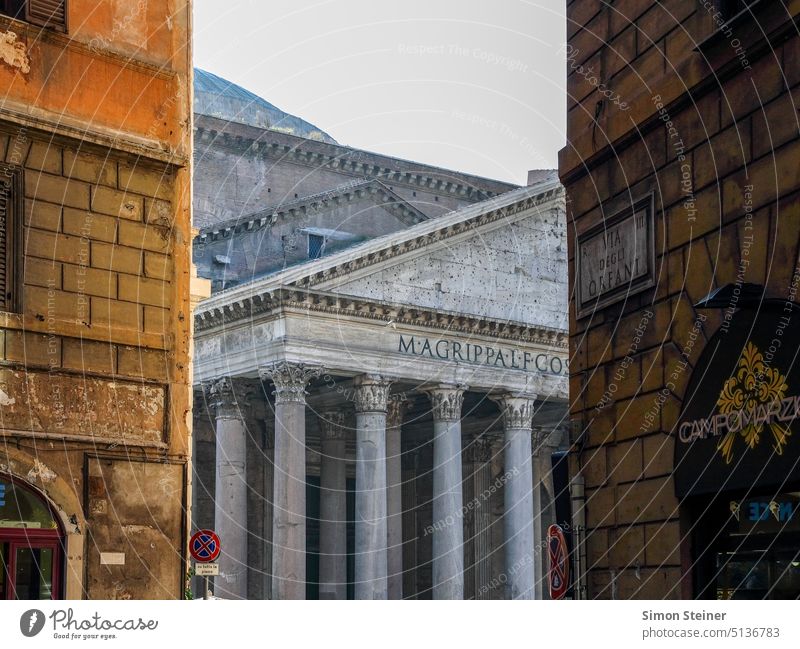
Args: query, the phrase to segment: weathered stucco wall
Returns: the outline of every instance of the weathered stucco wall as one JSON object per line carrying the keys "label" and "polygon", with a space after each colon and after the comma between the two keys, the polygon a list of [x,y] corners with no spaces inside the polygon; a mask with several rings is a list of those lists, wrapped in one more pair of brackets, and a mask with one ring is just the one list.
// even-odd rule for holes
{"label": "weathered stucco wall", "polygon": [[[190,160],[191,132],[190,3],[184,0],[166,3],[71,0],[66,34],[0,16],[0,36],[19,45],[19,59],[0,58],[0,85],[5,88],[0,115],[0,160],[20,173],[22,237],[19,307],[0,316],[0,395],[4,415],[0,434],[5,439],[0,468],[42,490],[64,516],[67,542],[65,597],[180,598],[186,562],[190,401]],[[124,566],[99,566],[102,552],[125,552]],[[131,492],[131,480],[147,487]],[[102,454],[101,464],[88,457]]]}

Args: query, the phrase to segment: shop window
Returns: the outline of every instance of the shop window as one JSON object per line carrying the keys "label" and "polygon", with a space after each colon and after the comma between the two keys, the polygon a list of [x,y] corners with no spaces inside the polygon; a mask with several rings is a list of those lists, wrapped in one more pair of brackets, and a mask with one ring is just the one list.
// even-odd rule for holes
{"label": "shop window", "polygon": [[56,30],[65,32],[67,28],[67,0],[0,0],[0,14],[4,14],[19,20],[23,20],[32,24]]}
{"label": "shop window", "polygon": [[18,168],[0,164],[0,311],[16,311],[18,307],[19,287],[21,272],[21,207],[22,203],[21,174]]}
{"label": "shop window", "polygon": [[0,475],[0,599],[23,599],[36,600],[59,599],[61,595],[61,582],[63,551],[63,536],[58,522],[48,504],[34,491],[7,477]]}

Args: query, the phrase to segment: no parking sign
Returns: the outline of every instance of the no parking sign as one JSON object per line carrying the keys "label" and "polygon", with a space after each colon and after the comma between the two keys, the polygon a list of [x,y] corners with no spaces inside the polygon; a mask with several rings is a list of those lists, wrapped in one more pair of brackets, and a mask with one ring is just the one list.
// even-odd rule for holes
{"label": "no parking sign", "polygon": [[198,562],[204,563],[213,561],[220,555],[220,540],[216,533],[211,530],[203,529],[195,533],[190,540],[190,555]]}
{"label": "no parking sign", "polygon": [[549,592],[551,599],[555,600],[562,599],[565,595],[569,586],[569,571],[568,550],[566,540],[562,530],[559,525],[553,524],[548,529],[548,542],[550,565],[548,573]]}

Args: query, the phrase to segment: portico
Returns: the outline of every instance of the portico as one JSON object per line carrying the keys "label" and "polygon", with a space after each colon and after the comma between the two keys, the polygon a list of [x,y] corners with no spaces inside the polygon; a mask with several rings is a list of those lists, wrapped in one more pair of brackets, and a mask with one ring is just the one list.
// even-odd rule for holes
{"label": "portico", "polygon": [[[563,320],[548,317],[560,308],[546,285],[513,284],[514,264],[494,264],[503,255],[517,258],[517,268],[532,271],[543,232],[557,228],[564,197],[556,185],[525,188],[213,296],[197,309],[195,383],[206,407],[196,417],[216,421],[215,527],[223,532],[221,568],[215,587],[220,596],[305,599],[311,590],[322,599],[380,599],[410,597],[447,599],[503,597],[529,599],[540,593],[544,551],[534,546],[542,516],[541,490],[548,487],[534,455],[545,437],[556,439],[563,430],[567,396],[567,349]],[[260,557],[261,584],[256,591],[241,581],[254,578],[253,556]],[[245,448],[257,454],[258,482],[249,478]],[[263,524],[256,534],[248,507],[255,499]],[[251,442],[274,433],[274,450]],[[494,522],[504,527],[498,543]],[[503,587],[490,586],[501,573]],[[492,567],[501,555],[503,567]]]}

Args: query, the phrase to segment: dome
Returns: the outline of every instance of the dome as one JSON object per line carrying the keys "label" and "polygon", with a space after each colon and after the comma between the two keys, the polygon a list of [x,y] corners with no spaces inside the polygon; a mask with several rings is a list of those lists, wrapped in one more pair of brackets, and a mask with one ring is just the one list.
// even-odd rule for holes
{"label": "dome", "polygon": [[260,97],[242,87],[209,72],[195,68],[194,73],[194,112],[200,114],[262,128],[267,128],[310,139],[336,144],[335,140],[322,130],[300,118],[284,112]]}

